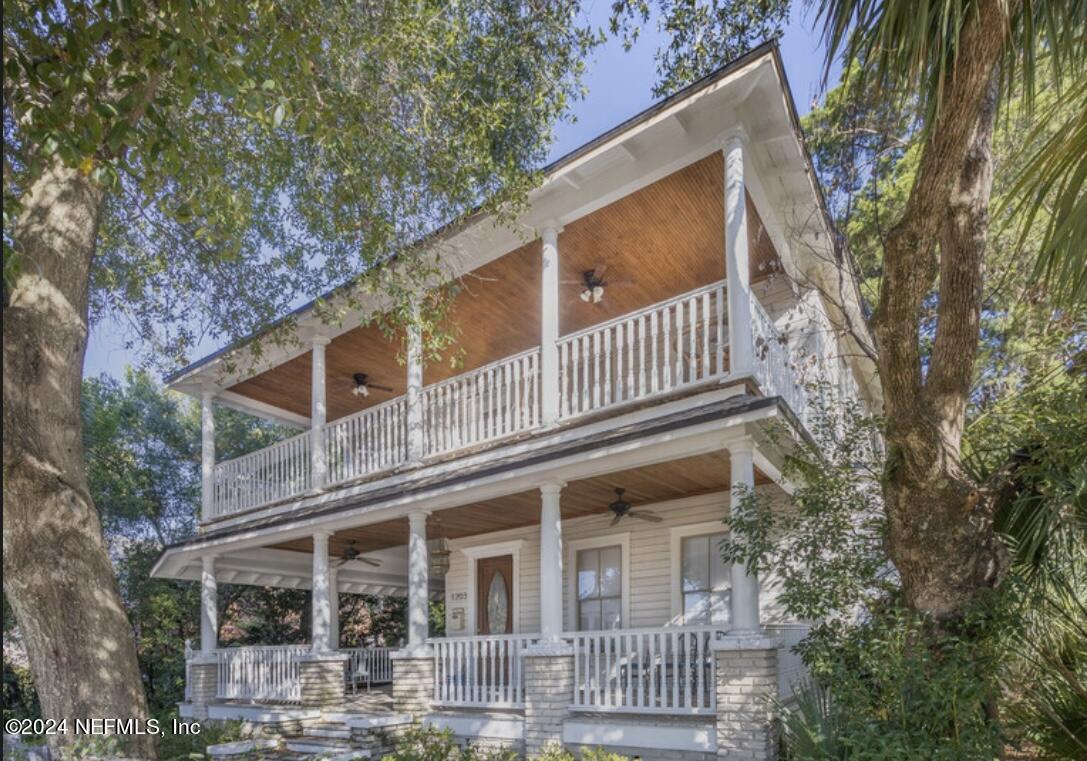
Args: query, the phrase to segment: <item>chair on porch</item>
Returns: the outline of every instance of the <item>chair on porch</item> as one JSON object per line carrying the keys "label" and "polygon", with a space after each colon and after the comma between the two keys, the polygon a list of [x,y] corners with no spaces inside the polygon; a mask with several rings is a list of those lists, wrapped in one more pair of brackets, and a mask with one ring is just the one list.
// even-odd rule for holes
{"label": "chair on porch", "polygon": [[366,651],[356,651],[351,653],[345,673],[347,682],[353,694],[357,694],[358,687],[360,683],[364,683],[367,692],[371,692],[372,680],[372,676],[370,666],[370,660]]}

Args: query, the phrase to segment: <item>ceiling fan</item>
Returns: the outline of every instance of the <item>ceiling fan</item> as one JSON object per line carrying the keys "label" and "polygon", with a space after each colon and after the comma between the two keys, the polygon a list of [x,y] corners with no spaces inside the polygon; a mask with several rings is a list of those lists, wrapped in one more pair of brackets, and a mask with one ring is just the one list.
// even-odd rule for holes
{"label": "ceiling fan", "polygon": [[374,567],[381,567],[381,561],[363,556],[357,546],[356,540],[350,540],[339,557],[334,563],[338,567],[352,561],[358,561]]}
{"label": "ceiling fan", "polygon": [[596,304],[603,300],[605,293],[605,287],[621,284],[626,281],[617,281],[613,279],[604,280],[604,275],[607,269],[607,264],[600,264],[584,271],[580,280],[567,280],[562,283],[582,286],[579,297],[582,302]]}
{"label": "ceiling fan", "polygon": [[371,389],[389,392],[394,392],[391,387],[370,383],[368,374],[364,373],[355,373],[353,376],[355,386],[352,392],[355,396],[364,398],[369,397]]}
{"label": "ceiling fan", "polygon": [[625,489],[616,487],[615,491],[617,499],[611,502],[608,506],[609,511],[615,515],[610,525],[614,526],[619,523],[621,519],[628,516],[651,522],[658,523],[662,521],[662,518],[653,513],[646,511],[634,511],[630,503],[624,500],[623,496]]}

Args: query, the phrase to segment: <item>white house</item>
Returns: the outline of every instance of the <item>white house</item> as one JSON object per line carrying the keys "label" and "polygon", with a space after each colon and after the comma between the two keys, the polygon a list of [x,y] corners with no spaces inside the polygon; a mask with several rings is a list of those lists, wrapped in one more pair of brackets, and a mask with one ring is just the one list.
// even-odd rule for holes
{"label": "white house", "polygon": [[[190,661],[187,714],[240,718],[371,745],[403,721],[423,721],[449,727],[467,740],[514,745],[533,758],[547,742],[608,746],[648,758],[770,758],[775,754],[766,699],[786,692],[800,664],[791,649],[806,627],[783,619],[767,582],[721,560],[715,546],[726,531],[733,486],[745,484],[789,504],[776,425],[803,435],[817,413],[810,384],[821,380],[835,397],[876,405],[872,370],[841,329],[860,309],[853,282],[844,278],[776,46],[770,42],[556,161],[513,230],[480,217],[431,241],[449,275],[463,282],[450,318],[459,332],[463,366],[421,363],[418,334],[390,340],[367,319],[385,307],[379,299],[337,328],[326,326],[306,308],[297,313],[298,346],[268,349],[259,367],[229,368],[222,351],[181,370],[168,383],[203,401],[203,520],[198,535],[166,550],[153,575],[203,581],[202,641]],[[221,582],[313,589],[313,643],[302,647],[218,648],[215,587]],[[340,651],[335,600],[341,591],[408,595],[410,639],[401,650]],[[214,452],[212,408],[216,403],[295,425],[299,435],[237,459],[218,462]],[[345,694],[346,676],[392,681],[391,695],[366,701]],[[446,637],[427,637],[427,595],[445,595]]]}

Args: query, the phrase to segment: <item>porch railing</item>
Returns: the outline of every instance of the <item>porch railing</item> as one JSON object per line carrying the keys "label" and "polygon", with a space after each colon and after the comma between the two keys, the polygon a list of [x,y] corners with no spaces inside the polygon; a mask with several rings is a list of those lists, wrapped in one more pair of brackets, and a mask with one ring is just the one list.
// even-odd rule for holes
{"label": "porch railing", "polygon": [[404,463],[407,459],[406,398],[402,396],[335,421],[326,427],[324,440],[327,454],[329,484],[341,483],[361,476],[395,467]]}
{"label": "porch railing", "polygon": [[[780,396],[810,432],[819,424],[816,418],[825,417],[825,410],[837,408],[845,399],[857,399],[859,391],[852,374],[847,371],[832,338],[835,332],[825,314],[820,311],[815,314],[810,328],[811,343],[800,347],[797,338],[808,334],[803,333],[786,335],[780,332],[761,304],[752,299],[752,325],[754,345],[756,380],[764,394]],[[823,404],[817,404],[816,395],[829,394],[830,398],[823,400]]]}
{"label": "porch railing", "polygon": [[435,679],[434,700],[437,704],[485,707],[518,708],[524,705],[524,686],[521,651],[538,639],[538,635],[495,635],[449,638],[432,640],[435,657]]}
{"label": "porch railing", "polygon": [[218,678],[217,697],[221,699],[233,699],[290,703],[301,701],[300,659],[311,652],[310,645],[289,645],[228,648],[217,650],[218,666]]}
{"label": "porch railing", "polygon": [[422,401],[425,455],[437,454],[499,438],[535,428],[540,424],[540,351],[538,347],[475,369],[465,374],[422,388]]}
{"label": "porch railing", "polygon": [[559,341],[560,411],[567,418],[622,403],[638,400],[727,374],[726,352],[727,332],[725,285],[722,281],[564,337]]}
{"label": "porch railing", "polygon": [[710,714],[716,711],[715,667],[711,643],[723,630],[712,626],[616,630],[573,633],[575,679],[574,708],[578,710],[681,714]]}
{"label": "porch railing", "polygon": [[[558,339],[559,414],[566,419],[652,397],[726,376],[729,370],[726,286],[720,281]],[[422,456],[438,455],[541,427],[541,349],[536,347],[421,389]],[[801,349],[795,335],[783,336],[757,299],[751,300],[756,380],[764,394],[780,396],[810,430],[817,421],[813,396],[816,385],[831,388],[838,398],[856,395],[856,390],[839,357],[833,357],[832,329],[822,312],[817,313],[812,324],[817,339]],[[217,465],[210,518],[220,517],[300,495],[312,488],[310,434],[304,433],[255,452]],[[402,465],[408,458],[408,411],[406,397],[402,396],[327,425],[322,441],[327,453],[327,484],[337,484]]]}
{"label": "porch railing", "polygon": [[792,697],[796,685],[807,676],[808,670],[801,657],[794,649],[808,634],[812,628],[807,624],[770,624],[763,626],[767,634],[780,639],[782,643],[778,650],[778,685],[779,699],[786,700]]}
{"label": "porch railing", "polygon": [[393,679],[393,672],[391,654],[395,648],[383,647],[365,647],[359,648],[340,649],[340,652],[348,655],[346,674],[349,688],[356,688],[360,682],[369,686],[374,684],[391,683]]}
{"label": "porch railing", "polygon": [[246,455],[217,464],[215,468],[214,486],[215,490],[212,508],[213,517],[232,513],[291,497],[307,491],[310,485],[310,434],[305,432]]}

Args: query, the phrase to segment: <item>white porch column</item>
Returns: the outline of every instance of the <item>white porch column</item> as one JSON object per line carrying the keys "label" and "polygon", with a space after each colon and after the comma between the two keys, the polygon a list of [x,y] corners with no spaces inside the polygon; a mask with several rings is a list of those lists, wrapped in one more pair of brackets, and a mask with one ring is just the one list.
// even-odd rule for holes
{"label": "white porch column", "polygon": [[428,634],[429,565],[426,532],[427,512],[414,512],[409,515],[409,532],[408,605],[408,645],[412,648],[419,647],[425,644]]}
{"label": "white porch column", "polygon": [[[746,567],[740,563],[732,563],[730,572],[731,590],[731,633],[736,634],[760,633],[761,629],[759,607],[759,584],[757,576],[749,573]],[[735,492],[736,486],[743,485],[749,491],[754,489],[753,442],[749,437],[729,446],[732,494],[730,505],[730,513],[735,514],[742,510],[741,497]]]}
{"label": "white porch column", "polygon": [[544,426],[557,425],[560,413],[560,388],[558,343],[559,333],[559,256],[557,240],[559,229],[553,225],[541,229],[542,248],[541,309],[541,362],[540,366],[541,398],[541,418]]}
{"label": "white porch column", "polygon": [[311,638],[311,650],[316,653],[323,653],[329,651],[331,625],[330,575],[329,552],[329,540],[332,532],[318,531],[313,534],[313,545],[311,599],[312,617]]}
{"label": "white porch column", "polygon": [[312,338],[311,414],[310,443],[311,465],[311,484],[314,489],[323,488],[327,475],[327,461],[324,443],[324,433],[327,415],[325,347],[331,342],[326,336],[317,335]]}
{"label": "white porch column", "polygon": [[558,640],[563,630],[562,589],[563,583],[563,558],[560,495],[564,483],[549,483],[541,486],[540,557],[540,600],[541,632],[543,640]]}
{"label": "white porch column", "polygon": [[746,209],[744,152],[748,137],[741,127],[726,134],[723,150],[725,178],[725,249],[728,311],[729,369],[730,373],[749,374],[754,370],[748,239]]}
{"label": "white porch column", "polygon": [[215,555],[204,555],[202,559],[201,592],[201,656],[212,656],[217,648],[218,619],[217,600],[217,582],[215,574]]}
{"label": "white porch column", "polygon": [[215,427],[213,401],[214,397],[214,392],[210,390],[204,390],[201,396],[201,465],[202,487],[202,520],[207,521],[214,517],[215,467]]}
{"label": "white porch column", "polygon": [[339,607],[338,570],[336,567],[330,567],[329,572],[329,592],[330,614],[329,641],[329,649],[336,652],[339,648],[340,634]]}
{"label": "white porch column", "polygon": [[421,393],[423,382],[423,353],[421,329],[418,323],[418,313],[413,314],[413,320],[407,331],[407,369],[406,392],[407,420],[407,457],[409,462],[417,462],[422,459],[424,448],[422,397]]}

